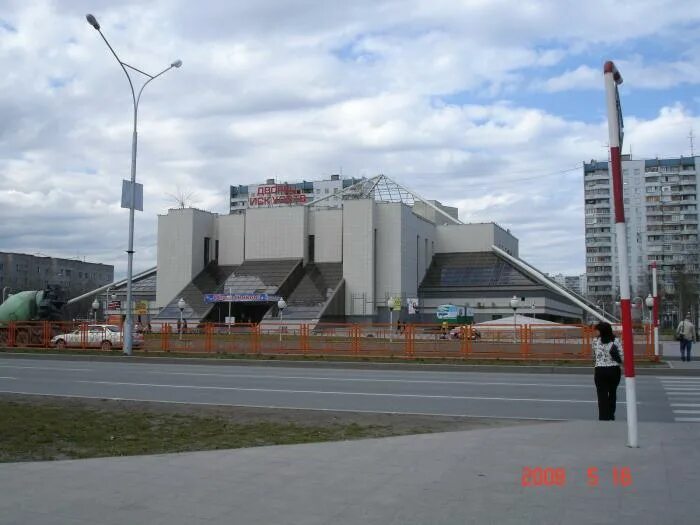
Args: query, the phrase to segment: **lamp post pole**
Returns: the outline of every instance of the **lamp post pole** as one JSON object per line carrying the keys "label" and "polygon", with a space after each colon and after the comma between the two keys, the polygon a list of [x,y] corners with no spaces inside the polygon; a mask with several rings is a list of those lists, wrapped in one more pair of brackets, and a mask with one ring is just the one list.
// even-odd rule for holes
{"label": "lamp post pole", "polygon": [[652,264],[652,279],[653,305],[654,348],[655,355],[658,359],[659,353],[659,301],[657,285],[657,266],[655,260]]}
{"label": "lamp post pole", "polygon": [[282,325],[283,317],[283,312],[287,305],[283,298],[280,298],[277,303],[278,309],[279,309],[280,319],[280,342],[282,341],[283,329],[283,323]]}
{"label": "lamp post pole", "polygon": [[516,296],[513,296],[510,301],[510,306],[513,311],[513,323],[514,329],[513,342],[517,344],[517,308],[520,302]]}
{"label": "lamp post pole", "polygon": [[229,297],[228,298],[228,320],[227,318],[228,324],[228,330],[229,336],[231,333],[231,323],[232,305],[231,288],[229,288],[228,293]]}
{"label": "lamp post pole", "polygon": [[657,346],[655,337],[656,335],[654,327],[653,310],[655,303],[654,297],[650,293],[645,300],[645,303],[649,311],[649,330],[650,336],[654,338],[654,348],[655,356],[658,356],[657,350]]}
{"label": "lamp post pole", "polygon": [[94,318],[94,322],[96,325],[97,321],[97,314],[100,305],[98,300],[96,296],[91,305],[93,310]]}
{"label": "lamp post pole", "polygon": [[179,338],[180,342],[182,340],[183,328],[183,313],[186,306],[186,303],[183,298],[180,298],[177,304],[178,308],[180,312],[180,319]]}
{"label": "lamp post pole", "polygon": [[[133,300],[132,291],[133,269],[133,246],[136,197],[136,172],[138,107],[143,89],[153,80],[173,68],[179,68],[182,64],[182,60],[176,60],[168,67],[159,73],[151,75],[128,64],[120,59],[100,29],[100,25],[92,14],[87,14],[86,18],[88,22],[100,35],[126,75],[131,90],[133,103],[133,127],[131,157],[131,172],[130,183],[128,187],[129,195],[128,201],[129,205],[129,230],[127,256],[127,282],[126,315],[123,351],[124,355],[131,355],[133,339]],[[137,94],[130,74],[127,69],[141,74],[149,78],[141,86]]]}

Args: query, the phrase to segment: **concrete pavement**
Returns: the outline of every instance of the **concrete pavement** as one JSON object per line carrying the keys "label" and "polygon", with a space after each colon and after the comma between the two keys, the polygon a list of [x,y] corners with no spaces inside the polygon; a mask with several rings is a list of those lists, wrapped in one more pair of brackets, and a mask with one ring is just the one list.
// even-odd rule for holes
{"label": "concrete pavement", "polygon": [[[674,423],[641,423],[639,449],[625,447],[626,425],[621,422],[576,421],[360,441],[272,447],[153,456],[0,465],[0,521],[3,525],[122,524],[289,524],[382,524],[501,524],[687,524],[697,520],[700,510],[697,488],[700,484],[700,425]],[[567,475],[563,486],[523,486],[523,467],[558,467]],[[629,467],[630,476],[614,480],[613,468]]]}
{"label": "concrete pavement", "polygon": [[[152,362],[37,360],[5,359],[0,357],[0,392],[179,403],[372,412],[482,417],[552,419],[597,419],[596,397],[591,374],[585,375],[524,374],[461,372],[440,372],[416,370],[363,370],[269,367],[259,366],[229,367]],[[680,403],[700,406],[700,377],[687,378],[670,376],[661,378],[647,376],[638,378],[639,421],[674,421],[673,395],[681,393]],[[619,390],[618,417],[625,418],[625,395],[622,385]],[[689,413],[685,419],[700,418]],[[693,405],[682,409],[693,410]]]}

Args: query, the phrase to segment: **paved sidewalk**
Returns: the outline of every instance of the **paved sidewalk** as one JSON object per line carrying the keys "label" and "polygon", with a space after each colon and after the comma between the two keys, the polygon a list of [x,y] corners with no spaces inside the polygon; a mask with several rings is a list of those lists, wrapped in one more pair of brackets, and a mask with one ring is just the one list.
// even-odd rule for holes
{"label": "paved sidewalk", "polygon": [[[122,458],[0,465],[0,524],[73,524],[288,524],[292,525],[334,524],[526,524],[630,523],[685,524],[696,521],[700,511],[697,489],[700,483],[700,425],[673,423],[650,423],[640,425],[640,449],[625,447],[626,426],[622,422],[608,423],[578,421],[359,441]],[[523,466],[562,467],[566,469],[566,486],[522,487],[521,478]],[[613,485],[612,467],[631,467],[632,485],[625,487]],[[588,488],[587,468],[598,467],[599,485]]]}

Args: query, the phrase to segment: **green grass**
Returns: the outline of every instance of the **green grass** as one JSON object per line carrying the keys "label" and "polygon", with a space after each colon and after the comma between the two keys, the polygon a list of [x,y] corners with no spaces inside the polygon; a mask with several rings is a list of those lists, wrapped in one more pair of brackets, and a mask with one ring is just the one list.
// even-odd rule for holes
{"label": "green grass", "polygon": [[[483,358],[471,357],[463,359],[457,359],[440,357],[428,358],[406,358],[401,356],[391,357],[384,357],[341,355],[324,355],[309,353],[308,355],[258,354],[251,353],[241,354],[192,352],[192,353],[177,352],[143,351],[134,351],[133,356],[140,357],[191,358],[221,360],[239,360],[332,362],[401,363],[437,364],[470,365],[536,366],[592,366],[592,359],[568,359],[518,358]],[[49,355],[71,355],[122,356],[122,352],[118,350],[107,352],[91,349],[82,350],[78,349],[71,349],[60,351],[54,349],[32,348],[14,348],[0,347],[0,353],[25,353]],[[634,365],[638,367],[652,367],[666,366],[664,362],[655,362],[638,357]]]}
{"label": "green grass", "polygon": [[139,410],[109,410],[48,403],[39,404],[0,400],[0,462],[66,459],[147,454],[248,447],[378,437],[395,434],[389,426],[350,424],[330,424],[322,426],[309,426],[283,422],[260,422],[238,423],[230,418],[218,416],[201,416],[163,413]]}

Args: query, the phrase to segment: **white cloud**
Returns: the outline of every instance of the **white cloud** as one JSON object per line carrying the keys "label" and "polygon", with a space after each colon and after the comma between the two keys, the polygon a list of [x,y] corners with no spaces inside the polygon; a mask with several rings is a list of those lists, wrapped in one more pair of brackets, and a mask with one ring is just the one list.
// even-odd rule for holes
{"label": "white cloud", "polygon": [[[122,58],[147,71],[157,71],[175,58],[183,58],[184,66],[158,79],[144,91],[140,113],[138,179],[145,184],[146,210],[137,216],[136,269],[154,265],[156,215],[174,204],[168,195],[180,188],[198,193],[198,206],[225,212],[229,184],[253,183],[274,176],[284,180],[310,179],[340,170],[351,177],[385,172],[427,197],[458,205],[466,218],[501,222],[521,238],[521,253],[547,271],[581,271],[583,264],[581,171],[564,171],[591,157],[605,158],[606,123],[584,123],[566,119],[540,108],[517,106],[507,96],[592,43],[619,43],[684,27],[699,18],[696,2],[625,2],[595,2],[435,1],[335,2],[259,0],[255,2],[102,2],[13,2],[0,16],[0,135],[0,249],[85,256],[125,268],[127,213],[119,208],[120,180],[129,176],[131,131],[130,96],[125,78],[96,32],[83,19],[91,9]],[[651,121],[626,116],[627,140],[638,154],[678,155],[694,117],[688,108],[669,104]],[[566,90],[601,76],[581,65],[540,84],[550,91]],[[630,78],[648,76],[645,58],[633,49],[619,61]],[[439,101],[456,92],[463,102],[457,105]],[[678,73],[693,59],[689,54],[676,62]]]}

